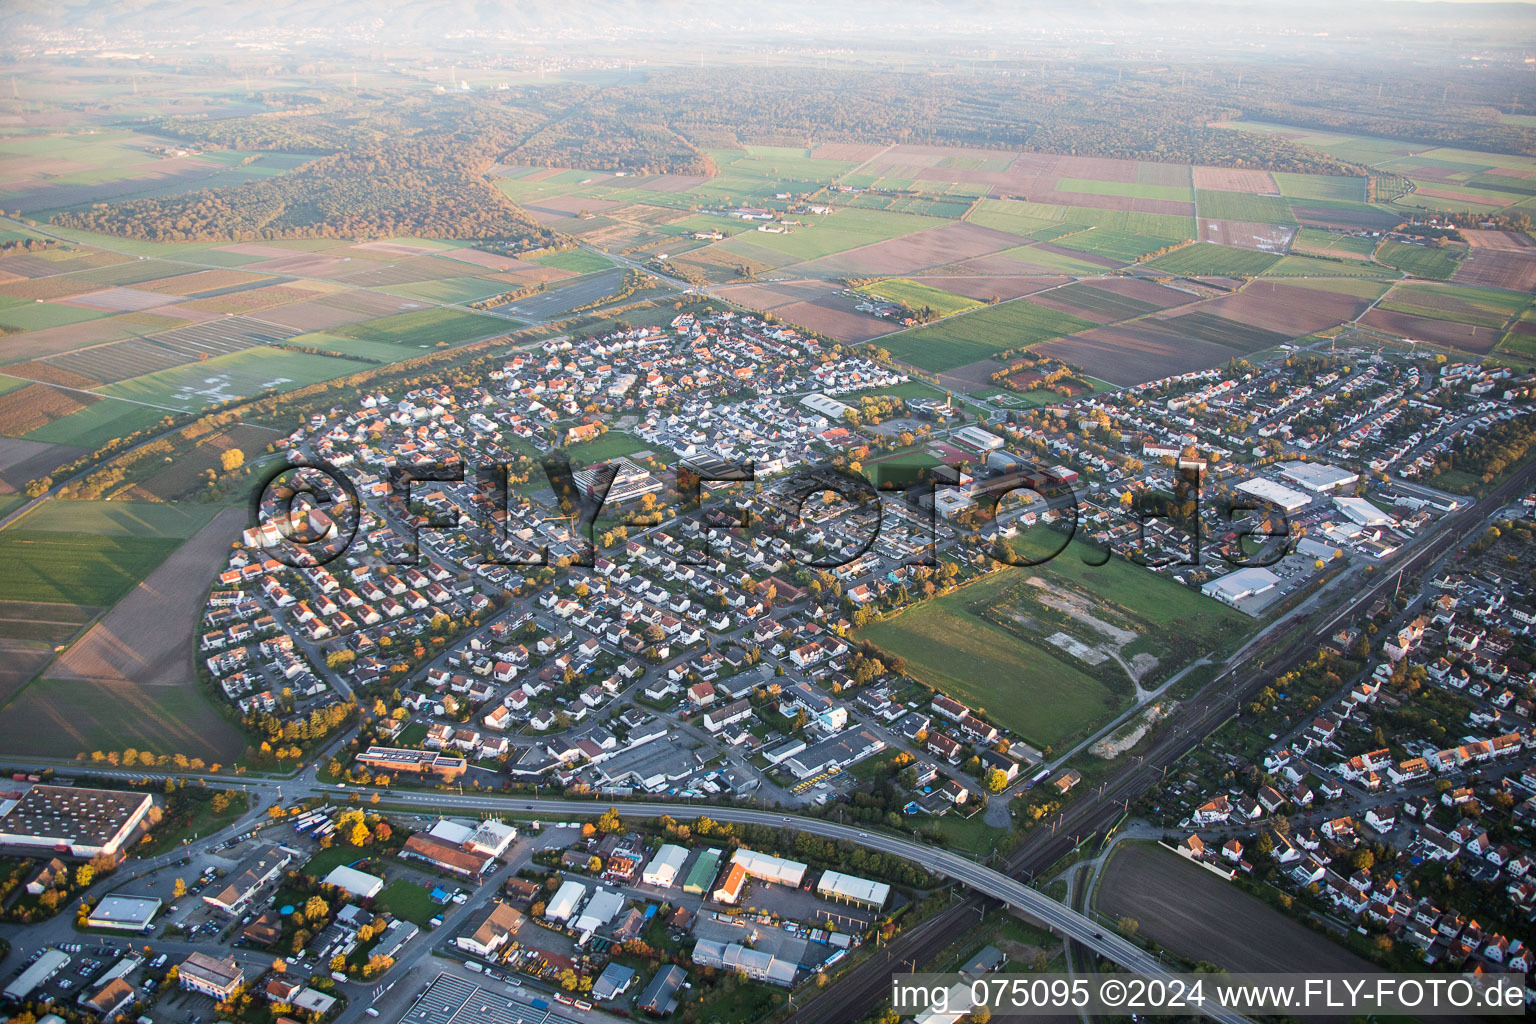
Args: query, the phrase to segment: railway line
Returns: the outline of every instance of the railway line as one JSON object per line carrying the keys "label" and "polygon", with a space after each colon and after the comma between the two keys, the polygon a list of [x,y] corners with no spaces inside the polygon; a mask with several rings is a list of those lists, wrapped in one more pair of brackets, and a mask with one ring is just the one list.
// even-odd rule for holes
{"label": "railway line", "polygon": [[[1534,460],[1473,505],[1447,518],[1436,534],[1422,542],[1392,570],[1378,573],[1341,605],[1326,606],[1282,620],[1177,709],[1145,753],[1130,761],[1089,796],[1066,806],[1050,830],[1038,827],[1003,859],[1002,871],[1027,882],[1111,824],[1133,801],[1162,779],[1168,769],[1236,714],[1242,703],[1274,678],[1304,663],[1339,623],[1373,602],[1400,578],[1422,572],[1469,539],[1495,511],[1529,488],[1536,476]],[[1001,904],[975,891],[898,937],[887,946],[887,956],[872,956],[786,1019],[789,1024],[849,1024],[873,1012],[889,993],[889,975],[915,958],[919,970],[923,959],[961,938],[985,909]],[[1253,671],[1247,666],[1268,655],[1262,671]]]}

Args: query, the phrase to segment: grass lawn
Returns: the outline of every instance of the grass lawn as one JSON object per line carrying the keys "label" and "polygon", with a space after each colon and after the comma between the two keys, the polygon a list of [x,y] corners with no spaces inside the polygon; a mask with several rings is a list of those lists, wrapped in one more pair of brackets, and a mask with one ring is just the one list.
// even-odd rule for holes
{"label": "grass lawn", "polygon": [[1460,265],[1460,259],[1466,250],[1465,246],[1433,247],[1395,241],[1388,241],[1383,243],[1376,256],[1380,261],[1416,277],[1448,281]]}
{"label": "grass lawn", "polygon": [[973,614],[967,606],[977,595],[964,588],[862,629],[857,636],[906,659],[909,672],[919,680],[975,708],[985,709],[988,716],[1038,746],[1058,746],[1087,732],[1090,728],[1123,708],[1127,702],[1103,684],[1064,660]]}
{"label": "grass lawn", "polygon": [[914,826],[927,831],[937,832],[944,836],[949,847],[973,853],[984,858],[989,855],[1001,844],[1009,841],[1010,833],[986,824],[984,811],[967,818],[952,814],[937,818],[924,815],[919,815],[906,819]]}
{"label": "grass lawn", "polygon": [[322,880],[336,867],[344,865],[351,865],[358,861],[369,858],[370,853],[369,849],[356,847],[339,840],[331,848],[319,850],[299,869],[300,873]]}
{"label": "grass lawn", "polygon": [[1053,338],[1090,329],[1096,324],[1022,299],[987,306],[931,325],[881,338],[879,343],[898,359],[930,371],[944,371],[991,357],[1004,349],[1020,348]]}
{"label": "grass lawn", "polygon": [[522,257],[529,262],[582,274],[606,270],[614,265],[611,261],[598,254],[580,248],[544,253],[529,257]]}
{"label": "grass lawn", "polygon": [[981,302],[908,279],[900,278],[891,278],[860,287],[859,292],[890,301],[903,303],[913,310],[930,309],[940,316],[948,316],[980,307]]}
{"label": "grass lawn", "polygon": [[593,463],[630,455],[636,452],[650,449],[648,445],[632,435],[622,431],[610,430],[593,441],[575,444],[568,450],[581,461]]}
{"label": "grass lawn", "polygon": [[429,891],[415,883],[401,879],[387,885],[375,899],[376,906],[389,912],[394,916],[411,922],[422,928],[443,908],[431,901]]}
{"label": "grass lawn", "polygon": [[0,600],[35,601],[97,606],[112,605],[179,547],[180,540],[141,536],[107,536],[85,532],[52,532],[11,528],[0,533],[0,562],[8,566],[0,578]]}
{"label": "grass lawn", "polygon": [[504,329],[496,319],[446,308],[435,308],[409,312],[362,323],[333,328],[329,333],[369,341],[379,341],[402,345],[429,347],[441,344],[452,344],[492,335]]}
{"label": "grass lawn", "polygon": [[1201,242],[1181,248],[1148,261],[1144,265],[1158,270],[1180,275],[1245,277],[1257,275],[1268,269],[1281,258],[1279,254],[1232,247],[1206,242]]}

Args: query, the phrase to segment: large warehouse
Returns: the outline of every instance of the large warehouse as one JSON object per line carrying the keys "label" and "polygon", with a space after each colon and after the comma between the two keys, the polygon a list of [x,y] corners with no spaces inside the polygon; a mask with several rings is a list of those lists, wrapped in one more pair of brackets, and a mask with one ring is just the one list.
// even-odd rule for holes
{"label": "large warehouse", "polygon": [[345,865],[338,865],[324,878],[324,884],[335,886],[355,896],[363,898],[370,898],[377,895],[384,887],[384,880],[377,876],[360,871]]}
{"label": "large warehouse", "polygon": [[66,850],[73,856],[84,858],[118,853],[148,812],[153,802],[150,794],[124,791],[43,785],[34,785],[0,820],[0,845],[31,847],[47,850]]}
{"label": "large warehouse", "polygon": [[1202,585],[1202,593],[1233,606],[1246,599],[1266,592],[1278,584],[1280,578],[1268,569],[1257,567],[1250,567],[1234,571]]}
{"label": "large warehouse", "polygon": [[1355,484],[1359,479],[1360,474],[1325,463],[1292,461],[1280,463],[1282,477],[1309,491],[1322,494]]}
{"label": "large warehouse", "polygon": [[733,856],[732,863],[741,865],[747,874],[751,877],[770,882],[793,886],[799,885],[807,868],[806,864],[743,848],[739,848]]}
{"label": "large warehouse", "polygon": [[829,870],[824,872],[817,884],[816,890],[819,895],[876,909],[882,909],[889,897],[890,885]]}
{"label": "large warehouse", "polygon": [[140,931],[149,927],[162,902],[159,898],[111,894],[102,898],[92,909],[86,923],[92,928]]}
{"label": "large warehouse", "polygon": [[668,888],[674,884],[678,873],[687,857],[687,849],[673,844],[666,844],[661,847],[642,872],[642,880],[645,884]]}
{"label": "large warehouse", "polygon": [[1311,496],[1273,481],[1261,478],[1256,478],[1237,485],[1237,489],[1275,504],[1288,513],[1298,511],[1308,505],[1313,500]]}
{"label": "large warehouse", "polygon": [[1335,507],[1352,521],[1363,526],[1383,526],[1390,524],[1390,518],[1372,503],[1361,498],[1351,497],[1337,497],[1333,499]]}

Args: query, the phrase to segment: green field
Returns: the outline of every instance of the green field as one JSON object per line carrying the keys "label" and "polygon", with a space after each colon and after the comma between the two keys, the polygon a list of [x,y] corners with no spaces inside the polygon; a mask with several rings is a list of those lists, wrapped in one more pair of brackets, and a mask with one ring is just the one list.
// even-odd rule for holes
{"label": "green field", "polygon": [[1026,346],[1064,335],[1090,329],[1096,325],[1088,321],[1019,299],[988,306],[930,325],[884,337],[878,342],[896,358],[927,370],[943,371],[988,358],[1005,349]]}
{"label": "green field", "polygon": [[1461,256],[1467,251],[1465,246],[1432,247],[1395,241],[1387,241],[1382,244],[1376,258],[1384,264],[1397,268],[1412,276],[1436,280],[1449,280],[1459,266]]}
{"label": "green field", "polygon": [[1396,286],[1380,304],[1380,308],[1490,328],[1501,328],[1527,305],[1529,297],[1515,293],[1465,286],[1406,283]]}
{"label": "green field", "polygon": [[[1229,651],[1256,628],[1252,618],[1116,556],[1100,567],[1084,564],[1086,549],[1074,544],[1044,564],[1001,571],[862,630],[858,636],[905,658],[914,676],[971,705],[985,707],[992,718],[1036,743],[1057,746],[1080,736],[1130,702],[1130,681],[1112,661],[1091,670],[1044,639],[1059,628],[1058,622],[1037,622],[1029,603],[1040,593],[1067,594],[1092,603],[1091,615],[1140,635],[1122,648],[1123,655],[1152,654],[1161,662],[1144,681],[1166,678],[1195,657]],[[1042,560],[1062,541],[1062,534],[1037,529],[1011,543],[1016,553]],[[1071,621],[1064,628],[1090,644],[1099,638],[1089,628]],[[1016,609],[1024,621],[1010,618]],[[1049,585],[1040,588],[1030,578]]]}
{"label": "green field", "polygon": [[[1271,176],[1275,181],[1282,195],[1291,200],[1316,200],[1365,202],[1367,179],[1362,177],[1334,176],[1273,172]],[[1303,202],[1297,205],[1307,205]]]}
{"label": "green field", "polygon": [[583,249],[579,248],[542,253],[526,258],[530,262],[580,274],[596,272],[608,269],[613,266],[612,262],[599,254]]}
{"label": "green field", "polygon": [[484,279],[472,276],[460,276],[385,287],[381,290],[398,295],[434,302],[461,304],[472,302],[510,290],[511,286],[504,282]]}
{"label": "green field", "polygon": [[1129,700],[1075,667],[1064,657],[1060,658],[971,613],[965,605],[978,596],[971,592],[994,582],[989,580],[914,607],[893,618],[872,624],[856,634],[885,651],[906,658],[908,671],[921,681],[977,709],[985,709],[988,717],[1040,746],[1065,744],[1127,705]]}
{"label": "green field", "polygon": [[865,294],[904,304],[914,310],[929,309],[940,316],[947,316],[977,308],[983,304],[975,300],[905,278],[891,278],[860,287],[859,291]]}
{"label": "green field", "polygon": [[12,525],[12,529],[45,533],[79,533],[103,536],[144,537],[167,539],[188,539],[209,522],[217,510],[215,506],[135,501],[83,501],[53,500],[33,510]]}
{"label": "green field", "polygon": [[1232,247],[1206,242],[1186,246],[1148,261],[1143,265],[1173,274],[1193,276],[1226,276],[1239,277],[1256,276],[1273,266],[1281,257],[1277,254]]}
{"label": "green field", "polygon": [[396,917],[405,920],[424,928],[432,918],[443,909],[432,901],[428,890],[417,884],[404,879],[399,879],[384,888],[375,899],[376,906]]}
{"label": "green field", "polygon": [[1337,277],[1394,278],[1399,276],[1393,269],[1359,261],[1347,260],[1332,260],[1291,254],[1284,256],[1265,272],[1265,277]]}
{"label": "green field", "polygon": [[829,215],[800,219],[808,221],[784,234],[756,231],[746,232],[718,244],[714,248],[756,259],[755,251],[765,250],[796,261],[812,260],[877,242],[899,237],[938,226],[932,218],[876,210],[841,208]]}
{"label": "green field", "polygon": [[242,397],[250,397],[269,390],[283,391],[356,372],[364,367],[356,362],[273,347],[257,347],[217,358],[181,366],[115,383],[100,389],[100,393],[169,409],[192,410]]}
{"label": "green field", "polygon": [[1002,251],[997,255],[1029,265],[1039,273],[1057,273],[1071,275],[1100,276],[1106,272],[1106,268],[1095,263],[1032,244]]}
{"label": "green field", "polygon": [[0,308],[0,327],[15,331],[33,331],[103,318],[109,314],[101,311],[49,302],[25,302],[21,304]]}
{"label": "green field", "polygon": [[367,341],[381,341],[424,348],[444,344],[452,344],[492,335],[503,329],[498,321],[487,317],[446,308],[435,308],[409,312],[366,322],[334,328],[330,333]]}
{"label": "green field", "polygon": [[1200,218],[1274,224],[1292,224],[1297,223],[1287,201],[1278,197],[1236,192],[1208,190],[1198,190],[1196,194],[1196,205]]}
{"label": "green field", "polygon": [[588,464],[632,455],[636,452],[646,450],[650,447],[639,439],[623,431],[609,430],[594,440],[575,444],[569,448],[570,454],[580,461]]}
{"label": "green field", "polygon": [[108,398],[25,434],[25,439],[94,448],[154,424],[171,413],[167,410]]}
{"label": "green field", "polygon": [[1376,247],[1376,240],[1368,237],[1363,237],[1308,227],[1302,227],[1293,243],[1293,249],[1350,257],[1369,257]]}
{"label": "green field", "polygon": [[179,540],[145,536],[106,536],[84,532],[58,532],[10,528],[0,532],[0,561],[8,567],[0,577],[0,600],[35,601],[107,607],[116,602],[177,548]]}

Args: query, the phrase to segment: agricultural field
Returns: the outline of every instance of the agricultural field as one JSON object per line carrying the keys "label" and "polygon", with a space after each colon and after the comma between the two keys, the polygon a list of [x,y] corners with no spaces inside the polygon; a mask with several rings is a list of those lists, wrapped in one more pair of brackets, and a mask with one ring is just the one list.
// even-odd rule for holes
{"label": "agricultural field", "polygon": [[454,344],[497,333],[497,322],[486,317],[445,308],[433,308],[399,314],[386,318],[333,328],[333,333],[366,341],[380,341],[405,346],[423,348]]}
{"label": "agricultural field", "polygon": [[1397,285],[1379,304],[1379,308],[1484,327],[1501,328],[1528,305],[1530,297],[1507,292],[1461,286],[1406,283]]}
{"label": "agricultural field", "polygon": [[[245,749],[245,738],[220,714],[194,681],[191,665],[199,616],[205,596],[208,568],[244,525],[244,510],[226,508],[188,540],[135,537],[92,538],[81,534],[0,531],[0,551],[14,544],[12,537],[60,539],[74,546],[54,549],[52,571],[68,571],[61,559],[80,547],[77,537],[95,541],[97,546],[82,552],[90,558],[125,555],[122,546],[135,541],[134,560],[120,575],[96,564],[80,567],[97,583],[67,588],[31,586],[35,592],[50,592],[66,604],[116,605],[8,703],[0,717],[0,747],[20,753],[57,755],[61,746],[81,751],[134,747],[230,763]],[[103,550],[107,543],[118,546],[111,553]]]}
{"label": "agricultural field", "polygon": [[1092,322],[1033,303],[1025,298],[984,307],[938,323],[887,336],[880,342],[895,358],[927,370],[945,371],[990,357],[1003,350],[1024,347],[1053,338],[1078,332],[1095,326]]}
{"label": "agricultural field", "polygon": [[599,254],[583,249],[570,249],[536,254],[525,258],[527,262],[581,274],[605,270],[613,266],[612,262]]}
{"label": "agricultural field", "polygon": [[1288,203],[1281,197],[1239,192],[1203,190],[1196,191],[1196,208],[1201,218],[1275,224],[1292,224],[1296,221]]}
{"label": "agricultural field", "polygon": [[103,606],[113,604],[157,566],[179,545],[176,539],[128,533],[112,535],[73,531],[12,528],[0,532],[0,560],[8,567],[0,580],[0,601],[48,602],[74,605]]}
{"label": "agricultural field", "polygon": [[1307,227],[1302,227],[1293,243],[1293,250],[1319,254],[1359,258],[1369,258],[1378,244],[1374,238]]}
{"label": "agricultural field", "polygon": [[[1119,845],[1106,866],[1094,898],[1095,908],[1110,918],[1128,917],[1138,922],[1140,933],[1189,961],[1203,961],[1232,972],[1292,972],[1347,971],[1370,975],[1379,969],[1315,931],[1170,850],[1139,842]],[[1233,921],[1244,921],[1244,927],[1232,928]]]}
{"label": "agricultural field", "polygon": [[1281,258],[1278,254],[1200,242],[1148,260],[1144,265],[1156,270],[1183,276],[1219,276],[1242,277],[1256,276],[1268,269]]}
{"label": "agricultural field", "polygon": [[1400,270],[1411,276],[1436,280],[1449,280],[1455,274],[1466,251],[1466,246],[1429,246],[1397,241],[1385,241],[1375,256],[1382,263]]}
{"label": "agricultural field", "polygon": [[192,364],[188,364],[107,385],[101,393],[169,411],[190,411],[271,391],[282,391],[356,372],[361,365],[352,361],[271,347],[260,347]]}
{"label": "agricultural field", "polygon": [[893,278],[862,286],[858,290],[867,295],[903,304],[914,310],[928,309],[937,315],[943,317],[977,308],[981,303],[911,279]]}

